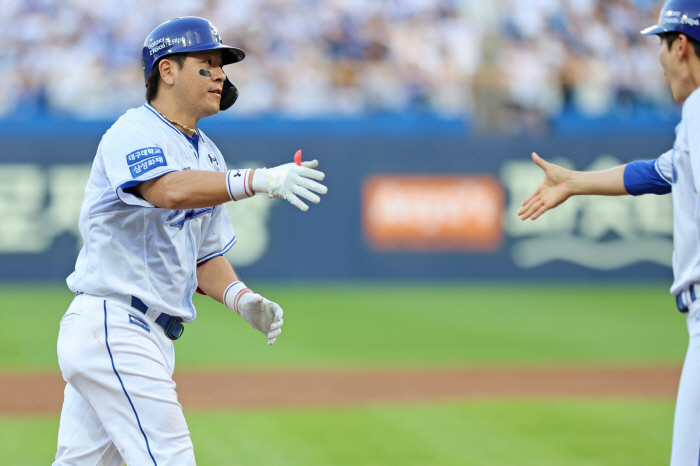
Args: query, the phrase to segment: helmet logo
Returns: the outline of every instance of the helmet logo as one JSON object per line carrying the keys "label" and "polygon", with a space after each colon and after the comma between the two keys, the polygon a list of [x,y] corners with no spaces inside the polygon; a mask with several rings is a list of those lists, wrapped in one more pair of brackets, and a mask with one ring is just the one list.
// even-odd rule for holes
{"label": "helmet logo", "polygon": [[691,18],[679,11],[667,10],[662,16],[661,20],[661,24],[672,25],[679,25],[700,26],[700,21],[696,18]]}
{"label": "helmet logo", "polygon": [[149,50],[149,55],[153,55],[160,50],[166,47],[164,43],[164,38],[160,38],[159,40],[153,41],[149,44],[147,46]]}
{"label": "helmet logo", "polygon": [[167,47],[170,47],[177,44],[181,44],[182,47],[186,46],[186,39],[183,35],[182,37],[171,38],[167,37],[163,37],[157,40],[153,41],[149,44],[147,46],[150,55],[154,55],[159,51]]}
{"label": "helmet logo", "polygon": [[220,44],[222,41],[218,30],[210,20],[209,23],[210,30],[212,34]]}

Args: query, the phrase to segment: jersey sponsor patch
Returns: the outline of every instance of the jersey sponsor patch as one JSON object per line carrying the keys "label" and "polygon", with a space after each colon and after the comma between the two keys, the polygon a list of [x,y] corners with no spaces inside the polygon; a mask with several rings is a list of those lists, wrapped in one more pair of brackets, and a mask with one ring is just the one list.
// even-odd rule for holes
{"label": "jersey sponsor patch", "polygon": [[135,151],[127,155],[126,158],[128,165],[132,165],[140,161],[151,157],[164,155],[162,149],[157,147],[150,147]]}
{"label": "jersey sponsor patch", "polygon": [[167,162],[161,148],[155,147],[151,147],[138,150],[131,153],[126,156],[127,163],[134,179],[155,168],[163,166],[167,166]]}
{"label": "jersey sponsor patch", "polygon": [[147,323],[143,320],[131,314],[129,314],[129,322],[145,330],[150,333],[150,329]]}

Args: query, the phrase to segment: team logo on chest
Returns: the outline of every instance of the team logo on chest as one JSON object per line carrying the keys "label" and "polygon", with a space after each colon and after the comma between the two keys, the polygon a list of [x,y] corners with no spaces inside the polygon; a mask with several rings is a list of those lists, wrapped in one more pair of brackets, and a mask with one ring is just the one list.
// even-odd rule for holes
{"label": "team logo on chest", "polygon": [[210,154],[208,154],[209,159],[212,164],[216,164],[218,166],[219,164],[217,158]]}
{"label": "team logo on chest", "polygon": [[182,210],[178,210],[174,211],[168,216],[166,220],[168,222],[177,218],[179,218],[170,224],[170,226],[175,227],[181,230],[184,226],[186,222],[190,221],[208,214],[213,213],[216,207],[210,207],[206,208],[198,209]]}

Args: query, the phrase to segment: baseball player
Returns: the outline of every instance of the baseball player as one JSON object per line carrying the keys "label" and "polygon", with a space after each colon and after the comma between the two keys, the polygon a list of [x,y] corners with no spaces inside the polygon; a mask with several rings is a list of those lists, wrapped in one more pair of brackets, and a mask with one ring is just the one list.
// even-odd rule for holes
{"label": "baseball player", "polygon": [[283,312],[279,305],[247,289],[223,256],[237,241],[223,202],[244,200],[256,194],[285,199],[302,210],[309,209],[300,197],[317,204],[328,189],[316,181],[324,178],[315,161],[256,170],[246,169],[227,170],[223,155],[197,126],[199,120],[231,107],[239,94],[221,67],[243,60],[243,51],[223,44],[216,26],[201,17],[181,17],[157,26],[147,37],[142,51],[147,104],[126,112],[102,137],[93,165],[80,215],[80,230],[84,244],[67,284],[77,295],[61,321],[57,347],[60,368],[66,383],[54,465],[195,465],[193,446],[172,377],[174,366],[174,341],[181,336],[185,325],[197,317],[191,298],[196,289],[225,305],[266,336],[267,344],[273,344],[281,331]]}
{"label": "baseball player", "polygon": [[545,171],[545,178],[536,191],[523,202],[518,214],[522,220],[536,218],[575,195],[639,195],[647,193],[662,194],[672,193],[674,228],[673,283],[670,290],[676,301],[677,309],[685,315],[690,338],[678,392],[674,423],[671,462],[672,466],[697,466],[700,462],[700,321],[700,231],[700,97],[700,6],[700,0],[668,0],[662,8],[658,25],[643,30],[642,34],[659,35],[659,61],[668,79],[674,99],[683,104],[681,121],[676,129],[676,139],[673,148],[654,160],[633,162],[604,171],[584,172],[571,171],[547,162],[533,153],[533,161]]}

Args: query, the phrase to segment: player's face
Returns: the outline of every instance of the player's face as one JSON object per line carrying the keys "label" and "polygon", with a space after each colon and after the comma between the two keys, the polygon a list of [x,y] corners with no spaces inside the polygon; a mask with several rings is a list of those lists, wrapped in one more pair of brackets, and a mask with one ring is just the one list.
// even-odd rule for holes
{"label": "player's face", "polygon": [[[178,82],[182,97],[186,102],[188,107],[200,118],[216,114],[219,110],[223,85],[226,77],[222,69],[221,51],[216,50],[189,53],[179,74],[181,78]],[[208,72],[211,76],[205,76]]]}
{"label": "player's face", "polygon": [[659,61],[669,82],[670,87],[675,101],[682,104],[694,89],[690,86],[688,69],[686,64],[679,59],[679,54],[678,49],[680,45],[679,38],[672,43],[670,49],[664,35],[660,35],[659,57]]}

